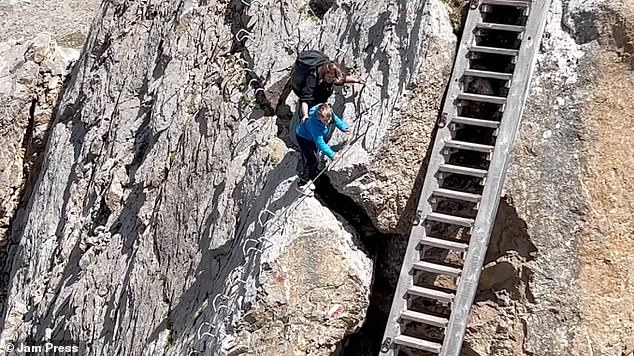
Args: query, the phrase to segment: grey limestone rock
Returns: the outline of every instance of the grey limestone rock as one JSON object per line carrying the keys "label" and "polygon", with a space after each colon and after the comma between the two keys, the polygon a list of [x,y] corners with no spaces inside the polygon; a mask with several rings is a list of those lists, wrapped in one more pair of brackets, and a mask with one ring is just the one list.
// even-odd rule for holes
{"label": "grey limestone rock", "polygon": [[[245,91],[245,62],[231,51],[235,36],[230,25],[222,25],[225,18],[238,10],[233,3],[155,2],[104,2],[56,112],[41,171],[22,219],[12,224],[17,244],[9,247],[6,270],[9,294],[3,304],[2,340],[47,339],[81,342],[87,355],[189,354],[193,352],[216,354],[227,342],[224,337],[259,295],[260,283],[234,286],[235,279],[252,281],[260,277],[259,251],[264,249],[262,236],[275,236],[261,221],[264,208],[273,211],[287,207],[299,194],[293,189],[296,160],[277,142],[275,120],[254,105],[252,93]],[[372,264],[355,245],[353,231],[313,199],[303,207],[293,231],[282,234],[276,245],[281,256],[303,252],[307,269],[289,280],[292,288],[332,286],[345,278],[343,289],[348,293],[330,303],[305,301],[302,306],[312,306],[317,314],[336,304],[346,307],[351,318],[316,333],[333,344],[363,319],[368,298]],[[314,278],[311,269],[336,267],[328,261],[314,260],[306,242],[317,243],[302,232],[311,227],[323,232],[320,255],[337,260],[339,269],[312,284],[302,284],[304,278]],[[45,64],[47,56],[34,51],[34,60]],[[289,260],[277,256],[268,260],[281,265]],[[270,187],[286,189],[272,199]],[[284,241],[301,241],[288,246],[282,249]]]}

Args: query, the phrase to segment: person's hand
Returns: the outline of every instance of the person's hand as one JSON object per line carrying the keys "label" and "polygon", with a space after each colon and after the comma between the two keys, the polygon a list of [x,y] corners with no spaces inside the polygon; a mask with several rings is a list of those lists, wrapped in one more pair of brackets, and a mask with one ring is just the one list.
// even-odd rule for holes
{"label": "person's hand", "polygon": [[346,134],[346,141],[351,141],[354,137],[354,130],[350,129],[348,131],[344,131]]}
{"label": "person's hand", "polygon": [[350,80],[351,78],[353,83],[361,84],[365,84],[365,81],[361,76],[357,75],[351,75],[350,78]]}
{"label": "person's hand", "polygon": [[345,79],[344,83],[347,84],[365,84],[365,81],[361,76],[357,75],[348,75]]}
{"label": "person's hand", "polygon": [[338,152],[333,156],[332,161],[336,161],[340,159],[342,155],[341,152]]}
{"label": "person's hand", "polygon": [[300,119],[302,124],[303,123],[304,123],[308,117],[309,116],[305,116]]}

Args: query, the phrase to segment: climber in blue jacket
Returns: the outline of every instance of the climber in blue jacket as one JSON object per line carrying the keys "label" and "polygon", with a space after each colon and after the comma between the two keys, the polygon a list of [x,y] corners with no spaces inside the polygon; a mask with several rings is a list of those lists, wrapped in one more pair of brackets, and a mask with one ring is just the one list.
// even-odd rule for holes
{"label": "climber in blue jacket", "polygon": [[296,131],[297,139],[303,160],[303,166],[299,173],[298,191],[305,193],[314,190],[314,185],[308,186],[309,181],[313,180],[318,176],[319,150],[333,160],[338,159],[339,154],[334,152],[330,146],[326,143],[325,137],[329,137],[329,124],[334,121],[335,126],[342,131],[352,135],[352,131],[348,126],[339,116],[334,113],[330,104],[317,104],[311,108],[307,119],[297,126]]}

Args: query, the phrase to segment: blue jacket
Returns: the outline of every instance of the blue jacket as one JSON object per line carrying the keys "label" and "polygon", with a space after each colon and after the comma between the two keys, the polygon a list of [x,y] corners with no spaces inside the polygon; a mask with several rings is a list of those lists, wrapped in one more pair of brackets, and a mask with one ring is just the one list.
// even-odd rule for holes
{"label": "blue jacket", "polygon": [[[320,105],[319,104],[312,107],[309,111],[308,117],[304,122],[299,124],[296,129],[296,134],[300,137],[315,143],[318,149],[327,155],[328,157],[333,158],[335,153],[325,141],[324,137],[328,137],[329,133],[329,125],[323,124],[319,118],[318,119],[317,111]],[[347,124],[338,116],[333,111],[333,120],[336,127],[342,131],[347,132],[349,128]]]}

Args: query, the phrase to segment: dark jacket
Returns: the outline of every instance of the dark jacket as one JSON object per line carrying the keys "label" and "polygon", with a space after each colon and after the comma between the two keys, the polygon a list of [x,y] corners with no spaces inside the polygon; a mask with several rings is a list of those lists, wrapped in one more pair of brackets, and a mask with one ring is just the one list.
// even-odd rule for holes
{"label": "dark jacket", "polygon": [[320,51],[311,50],[300,53],[296,61],[292,72],[291,85],[294,92],[302,102],[307,102],[310,108],[316,104],[326,102],[333,92],[333,84],[325,82],[319,78],[318,69],[321,65],[329,61],[328,57]]}

